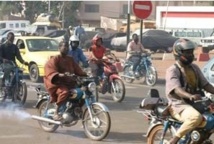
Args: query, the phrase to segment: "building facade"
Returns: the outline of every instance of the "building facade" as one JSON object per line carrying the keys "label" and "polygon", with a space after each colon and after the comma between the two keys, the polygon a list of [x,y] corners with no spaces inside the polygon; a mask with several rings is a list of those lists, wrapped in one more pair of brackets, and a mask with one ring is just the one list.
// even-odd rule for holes
{"label": "building facade", "polygon": [[[83,23],[95,26],[100,26],[100,17],[102,16],[114,18],[125,18],[127,17],[128,7],[128,1],[82,1],[80,8],[77,11],[77,19],[79,19]],[[212,4],[212,2],[206,1],[197,1],[193,0],[195,1],[152,1],[153,5],[153,9],[151,15],[146,19],[151,20],[155,20],[156,18],[156,6],[168,6],[166,5],[173,6],[208,6]],[[130,11],[132,15],[132,5]]]}

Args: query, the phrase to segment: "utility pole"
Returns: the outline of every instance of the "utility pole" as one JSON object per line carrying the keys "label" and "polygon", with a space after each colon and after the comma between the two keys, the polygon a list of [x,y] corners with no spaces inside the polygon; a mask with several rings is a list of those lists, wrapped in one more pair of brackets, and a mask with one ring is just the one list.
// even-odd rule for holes
{"label": "utility pole", "polygon": [[50,6],[50,0],[48,2],[48,13],[50,13],[50,8],[51,4]]}
{"label": "utility pole", "polygon": [[169,2],[171,0],[168,0],[167,3],[167,7],[165,15],[164,27],[164,31],[165,30],[167,19],[168,12]]}
{"label": "utility pole", "polygon": [[[127,20],[127,47],[128,45],[128,44],[130,40],[130,10],[131,4],[131,0],[128,0],[128,7]],[[126,51],[126,58],[127,56],[127,49]]]}
{"label": "utility pole", "polygon": [[64,30],[65,18],[65,1],[63,1],[63,9],[62,22],[62,27]]}

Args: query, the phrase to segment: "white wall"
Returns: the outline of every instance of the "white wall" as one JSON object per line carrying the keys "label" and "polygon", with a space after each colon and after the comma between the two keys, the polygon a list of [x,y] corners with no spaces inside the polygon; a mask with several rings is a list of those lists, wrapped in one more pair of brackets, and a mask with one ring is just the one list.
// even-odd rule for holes
{"label": "white wall", "polygon": [[[203,17],[199,18],[201,17],[195,18],[197,17],[162,17],[162,13],[167,11],[167,7],[165,6],[158,6],[156,12],[156,26],[159,28],[163,28],[165,25],[165,28],[214,28],[214,17],[205,18]],[[168,13],[173,12],[201,12],[201,13],[205,12],[209,12],[214,13],[214,7],[210,6],[187,6],[169,6],[168,9]]]}
{"label": "white wall", "polygon": [[166,23],[165,28],[212,28],[210,29],[214,28],[214,18],[162,18],[161,24],[157,27],[164,27],[165,21]]}

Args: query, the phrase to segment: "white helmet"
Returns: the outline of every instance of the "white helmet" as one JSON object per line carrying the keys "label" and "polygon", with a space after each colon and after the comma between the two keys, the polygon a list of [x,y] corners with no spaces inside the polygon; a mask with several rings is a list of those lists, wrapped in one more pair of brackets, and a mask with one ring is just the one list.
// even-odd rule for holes
{"label": "white helmet", "polygon": [[72,35],[69,40],[71,41],[69,42],[74,41],[78,41],[79,43],[79,39],[76,35]]}

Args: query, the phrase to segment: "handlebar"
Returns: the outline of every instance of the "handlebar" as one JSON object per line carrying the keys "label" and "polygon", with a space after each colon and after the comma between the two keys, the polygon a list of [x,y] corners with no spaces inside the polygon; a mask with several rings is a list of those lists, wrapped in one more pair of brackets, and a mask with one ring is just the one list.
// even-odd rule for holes
{"label": "handlebar", "polygon": [[210,99],[206,97],[202,97],[202,98],[203,99],[194,101],[194,103],[198,103],[205,102],[209,100],[210,100]]}
{"label": "handlebar", "polygon": [[79,83],[83,82],[92,81],[90,82],[95,81],[95,78],[94,77],[84,76],[78,76],[74,74],[66,73],[64,74],[68,77],[70,77],[78,82],[81,82]]}

